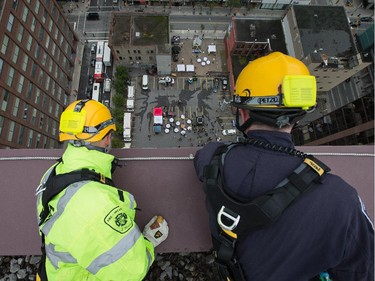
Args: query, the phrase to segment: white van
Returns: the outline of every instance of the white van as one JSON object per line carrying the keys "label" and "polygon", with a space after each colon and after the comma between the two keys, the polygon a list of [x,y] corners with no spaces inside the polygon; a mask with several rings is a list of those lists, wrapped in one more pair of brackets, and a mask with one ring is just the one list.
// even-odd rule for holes
{"label": "white van", "polygon": [[134,86],[129,85],[128,88],[128,99],[134,99]]}
{"label": "white van", "polygon": [[142,80],[142,89],[144,90],[148,90],[148,75],[143,75]]}
{"label": "white van", "polygon": [[110,78],[106,78],[104,81],[104,92],[110,92],[111,90],[111,80]]}

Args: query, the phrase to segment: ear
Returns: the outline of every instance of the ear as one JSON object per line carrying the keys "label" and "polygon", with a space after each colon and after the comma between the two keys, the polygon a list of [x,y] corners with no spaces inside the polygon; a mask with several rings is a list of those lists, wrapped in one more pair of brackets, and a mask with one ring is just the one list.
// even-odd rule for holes
{"label": "ear", "polygon": [[105,146],[109,146],[111,143],[111,133],[110,133],[108,134],[107,134],[103,140],[104,140],[104,144]]}
{"label": "ear", "polygon": [[240,108],[239,111],[242,119],[242,123],[244,123],[248,118],[249,120],[250,116],[249,110],[247,110]]}

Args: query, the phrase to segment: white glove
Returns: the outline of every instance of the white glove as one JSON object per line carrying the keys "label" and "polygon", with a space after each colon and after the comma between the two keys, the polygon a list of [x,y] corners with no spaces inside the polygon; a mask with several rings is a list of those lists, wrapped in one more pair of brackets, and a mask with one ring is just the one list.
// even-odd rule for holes
{"label": "white glove", "polygon": [[167,221],[161,216],[154,216],[148,223],[144,228],[143,232],[143,236],[152,243],[154,247],[156,247],[168,237],[169,229]]}

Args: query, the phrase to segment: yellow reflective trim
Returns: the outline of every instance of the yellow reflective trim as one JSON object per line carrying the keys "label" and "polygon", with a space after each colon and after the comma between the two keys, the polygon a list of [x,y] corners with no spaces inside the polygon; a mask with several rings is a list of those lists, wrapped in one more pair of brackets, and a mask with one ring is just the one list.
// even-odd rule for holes
{"label": "yellow reflective trim", "polygon": [[86,111],[82,110],[80,112],[76,112],[72,110],[67,110],[62,113],[61,117],[60,126],[60,131],[64,133],[72,134],[76,134],[84,132],[83,131],[86,118]]}
{"label": "yellow reflective trim", "polygon": [[308,165],[317,172],[320,176],[324,173],[324,169],[320,167],[320,166],[310,159],[308,158],[307,157],[304,161],[304,163],[306,163]]}
{"label": "yellow reflective trim", "polygon": [[235,239],[237,239],[237,234],[233,232],[228,230],[222,229],[227,235]]}
{"label": "yellow reflective trim", "polygon": [[284,106],[289,107],[300,107],[303,109],[308,109],[316,104],[316,80],[314,76],[306,75],[288,75],[283,79],[282,90],[284,95],[283,100]]}

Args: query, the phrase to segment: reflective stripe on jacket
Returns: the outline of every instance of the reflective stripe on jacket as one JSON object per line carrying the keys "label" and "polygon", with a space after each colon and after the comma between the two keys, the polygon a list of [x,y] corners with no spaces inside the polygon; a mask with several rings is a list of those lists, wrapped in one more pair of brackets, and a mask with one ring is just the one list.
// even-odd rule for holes
{"label": "reflective stripe on jacket", "polygon": [[[47,258],[46,263],[46,269],[49,280],[142,280],[146,274],[154,259],[154,249],[151,243],[145,239],[134,221],[136,203],[133,196],[129,193],[95,181],[82,181],[70,185],[63,191],[52,199],[49,205],[52,214],[40,228],[45,236]],[[89,168],[110,178],[113,156],[94,150],[89,150],[83,147],[77,148],[69,145],[63,156],[63,160],[56,168],[56,173],[60,174],[83,168]],[[41,192],[38,197],[38,215],[41,211]],[[47,172],[44,177],[49,177]]]}

